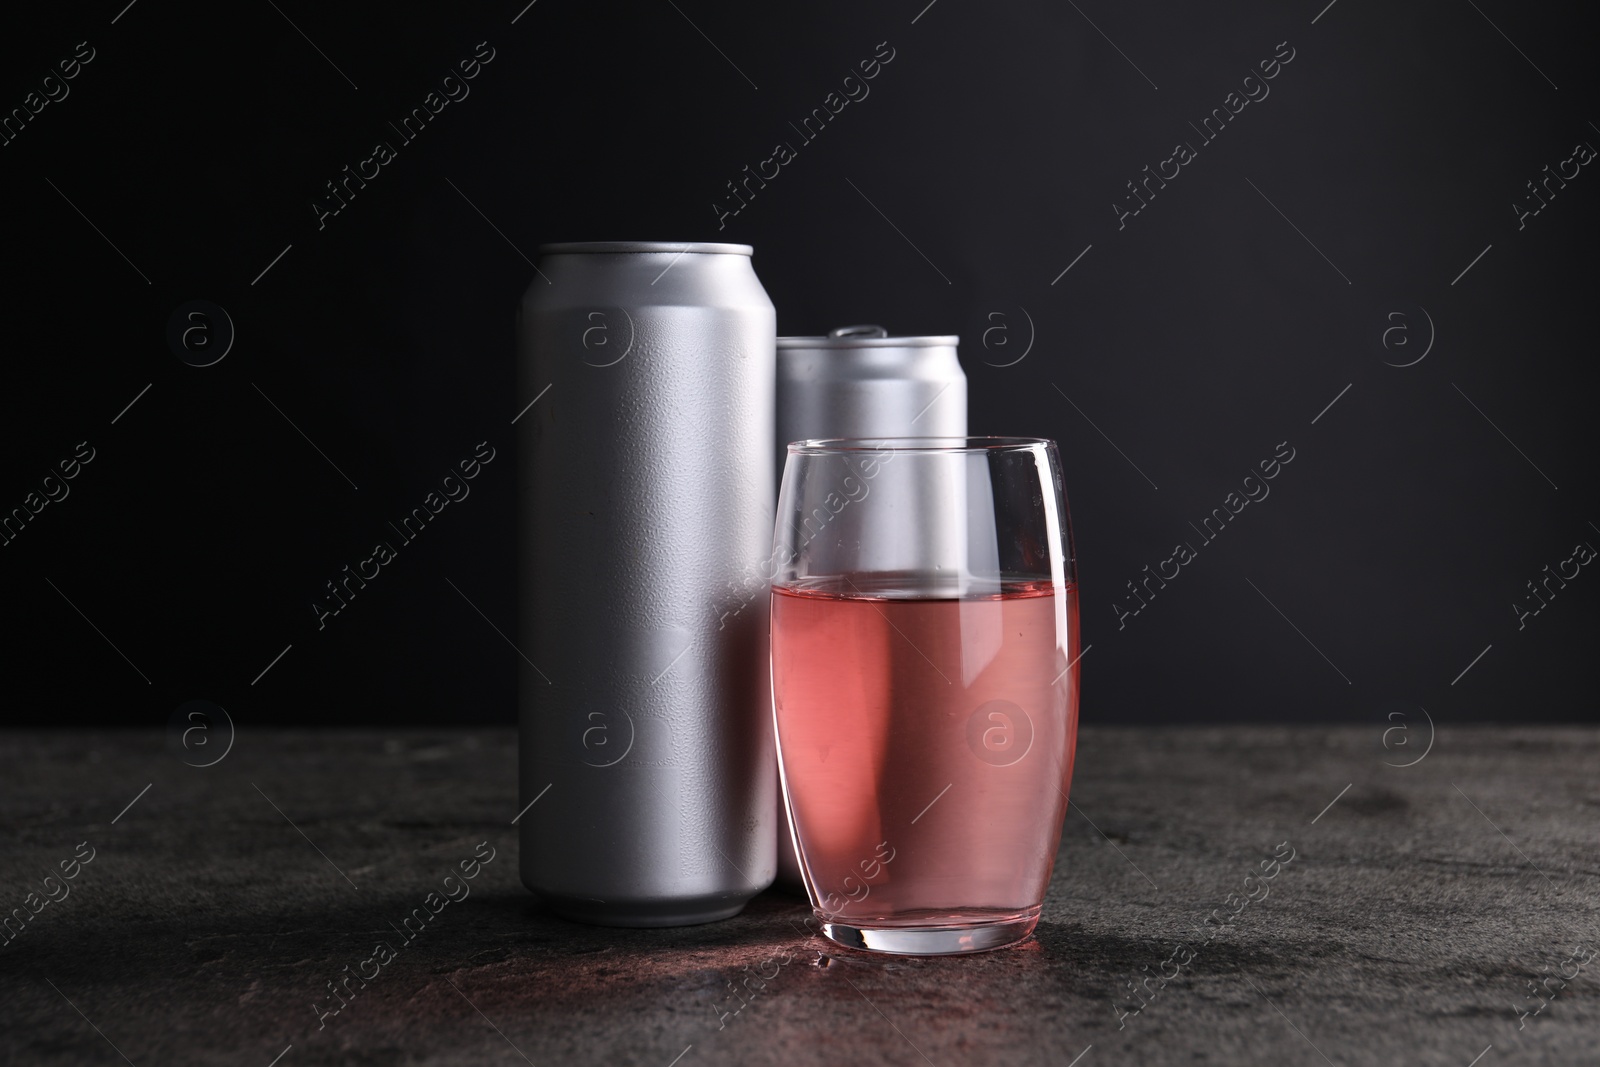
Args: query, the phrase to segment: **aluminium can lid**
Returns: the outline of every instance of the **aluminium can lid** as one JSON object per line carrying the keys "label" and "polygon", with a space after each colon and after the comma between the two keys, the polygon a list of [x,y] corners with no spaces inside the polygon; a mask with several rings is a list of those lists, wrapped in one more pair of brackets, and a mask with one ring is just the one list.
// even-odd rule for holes
{"label": "aluminium can lid", "polygon": [[537,254],[613,254],[642,253],[715,254],[752,256],[754,247],[744,244],[701,242],[602,241],[590,242],[566,242],[540,244],[536,250]]}
{"label": "aluminium can lid", "polygon": [[777,349],[828,349],[958,347],[959,339],[958,335],[939,335],[891,337],[883,327],[876,325],[856,325],[836,328],[824,336],[781,336],[776,339]]}

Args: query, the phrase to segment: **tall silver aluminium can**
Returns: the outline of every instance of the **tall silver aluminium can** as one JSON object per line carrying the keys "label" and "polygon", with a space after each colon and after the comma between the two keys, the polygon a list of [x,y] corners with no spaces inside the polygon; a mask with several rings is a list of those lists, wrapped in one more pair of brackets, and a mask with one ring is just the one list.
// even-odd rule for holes
{"label": "tall silver aluminium can", "polygon": [[[958,358],[957,335],[890,337],[882,326],[863,325],[836,328],[823,337],[777,337],[776,473],[780,481],[788,443],[804,439],[847,437],[964,437],[967,432],[967,383]],[[964,531],[921,527],[902,531],[876,531],[888,538],[920,537],[934,542],[927,546],[929,559],[946,558],[957,565],[964,560]],[[778,884],[793,891],[804,891],[781,794],[778,799]],[[934,491],[950,493],[960,489],[940,484]],[[872,546],[862,545],[862,558],[870,560]],[[947,514],[962,514],[961,506],[953,503]]]}
{"label": "tall silver aluminium can", "polygon": [[752,270],[750,245],[699,243],[606,242],[545,245],[518,314],[518,397],[534,401],[518,418],[519,518],[520,720],[520,866],[522,881],[557,915],[618,927],[688,925],[730,917],[773,881],[777,816],[767,637],[767,587],[750,576],[765,573],[772,535],[775,308]]}

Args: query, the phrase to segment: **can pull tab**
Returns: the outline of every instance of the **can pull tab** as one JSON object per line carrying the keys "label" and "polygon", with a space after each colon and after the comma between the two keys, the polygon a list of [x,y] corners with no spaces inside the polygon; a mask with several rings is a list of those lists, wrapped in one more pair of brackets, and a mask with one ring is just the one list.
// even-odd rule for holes
{"label": "can pull tab", "polygon": [[833,338],[867,337],[872,338],[884,338],[888,336],[886,328],[876,325],[852,325],[829,330],[828,337]]}

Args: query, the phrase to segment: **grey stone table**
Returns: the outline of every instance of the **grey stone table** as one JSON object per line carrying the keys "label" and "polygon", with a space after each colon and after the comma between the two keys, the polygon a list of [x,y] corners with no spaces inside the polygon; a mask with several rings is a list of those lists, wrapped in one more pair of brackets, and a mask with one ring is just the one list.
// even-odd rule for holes
{"label": "grey stone table", "polygon": [[[1084,730],[1059,859],[1036,937],[1018,947],[967,958],[885,958],[832,948],[803,929],[804,903],[768,892],[734,920],[695,928],[627,932],[572,924],[538,912],[516,879],[514,738],[510,732],[239,734],[228,756],[209,769],[184,766],[155,734],[0,733],[0,888],[4,909],[40,907],[0,951],[0,1062],[8,1064],[521,1064],[694,1065],[705,1064],[1288,1064],[1600,1064],[1600,960],[1584,961],[1600,943],[1600,730],[1448,730],[1384,748],[1378,731],[1239,729],[1181,731]],[[442,878],[478,855],[466,899],[444,900]],[[409,941],[397,929],[415,907],[438,909]],[[349,980],[341,1009],[329,984],[360,971],[371,981]],[[1201,924],[1212,913],[1229,921],[1212,935]],[[375,942],[390,942],[393,958],[374,959]]]}

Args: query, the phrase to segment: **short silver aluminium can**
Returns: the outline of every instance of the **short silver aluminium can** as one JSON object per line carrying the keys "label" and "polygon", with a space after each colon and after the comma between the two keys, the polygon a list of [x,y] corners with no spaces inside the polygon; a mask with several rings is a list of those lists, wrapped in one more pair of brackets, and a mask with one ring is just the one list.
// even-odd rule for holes
{"label": "short silver aluminium can", "polygon": [[836,328],[824,336],[777,337],[776,434],[777,475],[780,479],[787,444],[796,440],[831,437],[965,436],[967,429],[967,383],[957,355],[959,338],[953,335],[890,337],[882,326],[863,325]]}
{"label": "short silver aluminium can", "polygon": [[523,882],[553,912],[574,920],[616,926],[687,926],[733,916],[774,879],[777,810],[767,637],[773,497],[775,309],[752,269],[750,245],[702,243],[599,242],[544,245],[518,317],[518,428],[519,688],[520,871]]}
{"label": "short silver aluminium can", "polygon": [[[826,336],[777,338],[776,472],[780,481],[788,442],[820,438],[963,437],[967,432],[967,383],[958,358],[959,337],[953,335],[890,337],[882,326],[864,325],[832,329]],[[777,883],[793,891],[803,891],[791,831],[779,796],[780,823]],[[930,556],[957,559],[964,531],[921,528],[903,531],[876,531],[886,536],[928,538]],[[870,546],[863,546],[863,559],[871,560]]]}

